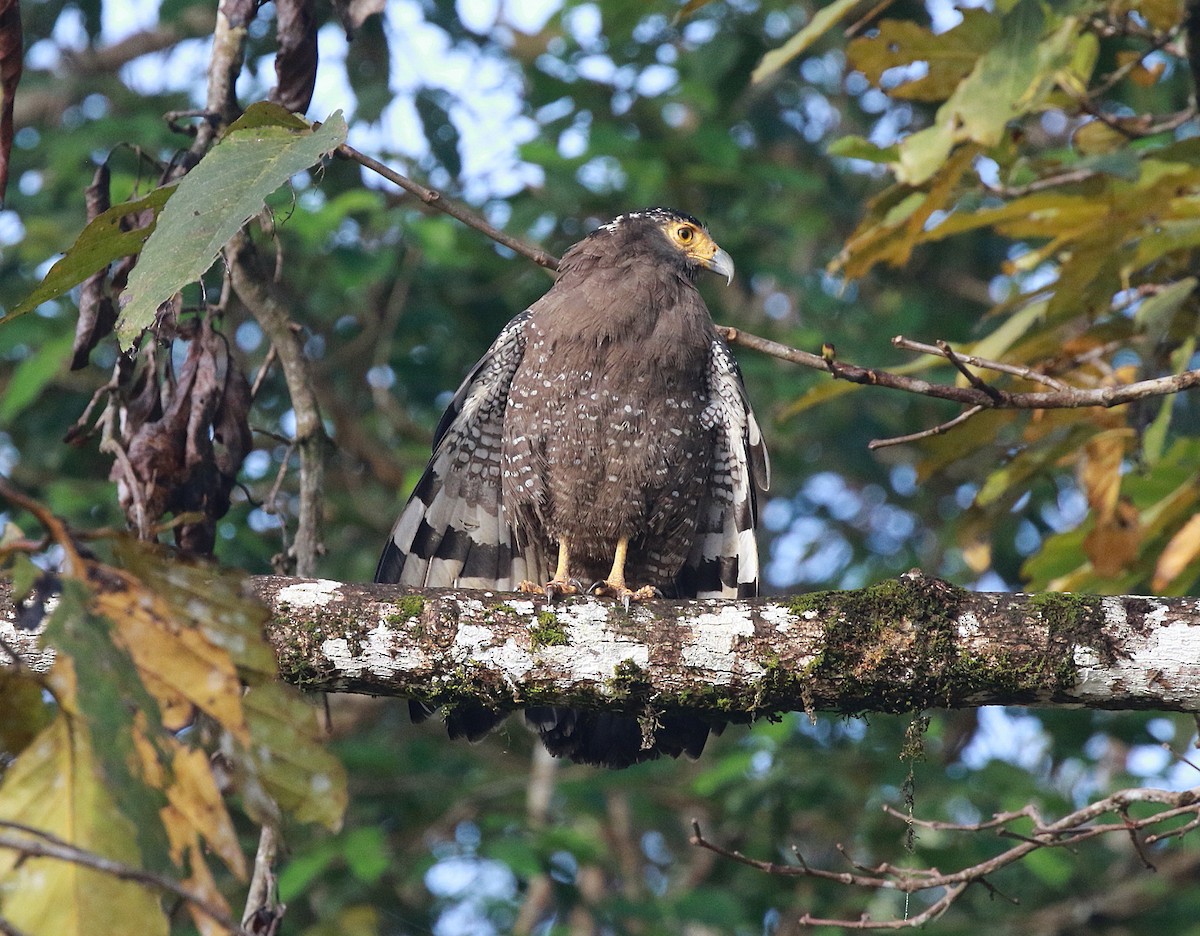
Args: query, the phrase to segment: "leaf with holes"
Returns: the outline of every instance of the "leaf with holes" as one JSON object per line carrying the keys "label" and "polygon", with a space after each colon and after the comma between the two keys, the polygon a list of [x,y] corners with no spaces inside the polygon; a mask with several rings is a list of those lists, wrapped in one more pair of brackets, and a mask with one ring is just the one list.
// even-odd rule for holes
{"label": "leaf with holes", "polygon": [[125,347],[145,328],[151,324],[158,306],[209,269],[221,250],[240,228],[263,208],[266,199],[296,174],[317,163],[345,140],[347,127],[339,110],[317,129],[297,127],[298,118],[276,105],[256,104],[247,109],[245,117],[232,125],[224,137],[179,184],[175,195],[159,215],[157,228],[145,246],[139,262],[130,276],[117,326],[118,337]]}

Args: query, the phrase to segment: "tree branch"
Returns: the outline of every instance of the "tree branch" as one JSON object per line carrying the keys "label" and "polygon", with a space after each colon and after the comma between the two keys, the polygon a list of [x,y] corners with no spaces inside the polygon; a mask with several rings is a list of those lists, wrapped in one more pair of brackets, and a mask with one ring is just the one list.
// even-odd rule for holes
{"label": "tree branch", "polygon": [[[730,327],[717,325],[727,341],[799,365],[831,373],[836,378],[859,384],[879,386],[956,402],[974,410],[951,419],[925,432],[872,443],[873,449],[947,432],[982,409],[1050,409],[1096,407],[1111,407],[1146,398],[1164,396],[1200,385],[1200,371],[1190,371],[1129,384],[1095,388],[1075,388],[1025,367],[958,354],[945,341],[932,346],[897,336],[892,342],[900,347],[941,356],[961,371],[971,384],[965,387],[937,384],[926,380],[832,360]],[[347,145],[341,145],[336,154],[363,165],[421,199],[426,205],[448,214],[500,244],[548,269],[557,270],[558,258],[494,227],[477,214]],[[966,363],[1050,385],[1050,392],[1010,392],[991,386],[966,369]]]}
{"label": "tree branch", "polygon": [[[754,859],[705,839],[698,822],[693,821],[693,845],[775,876],[818,878],[872,890],[892,890],[910,894],[937,889],[943,892],[923,913],[901,920],[872,920],[864,914],[859,920],[827,920],[804,914],[799,921],[804,925],[838,926],[850,929],[892,929],[915,928],[941,915],[972,884],[981,884],[994,891],[986,877],[1042,848],[1070,846],[1104,835],[1124,832],[1131,837],[1133,849],[1148,870],[1155,870],[1143,846],[1168,837],[1178,837],[1196,827],[1196,820],[1179,827],[1170,827],[1143,842],[1136,837],[1139,831],[1161,825],[1184,815],[1200,817],[1200,786],[1184,791],[1138,788],[1118,791],[1052,822],[1045,822],[1033,805],[975,824],[962,824],[914,819],[885,804],[884,810],[894,818],[930,829],[974,833],[996,830],[1001,837],[1018,838],[1020,843],[986,860],[957,871],[944,873],[934,868],[900,868],[887,863],[868,868],[849,859],[856,872],[840,872],[811,867],[795,848],[796,865]],[[1127,811],[1133,803],[1148,803],[1164,807],[1151,815],[1133,820]],[[1008,828],[1012,822],[1027,819],[1035,825],[1029,833],[1017,834]],[[1108,814],[1117,821],[1097,822]]]}
{"label": "tree branch", "polygon": [[[658,601],[635,604],[629,613],[602,598],[572,598],[551,606],[523,595],[461,590],[425,590],[277,577],[250,578],[250,587],[274,612],[269,634],[276,648],[283,678],[305,688],[418,698],[439,704],[475,697],[504,710],[535,704],[567,704],[637,713],[686,710],[743,722],[788,711],[895,712],[992,704],[1070,705],[1109,709],[1197,710],[1200,695],[1200,609],[1194,599],[971,593],[912,572],[900,579],[852,592],[824,592],[778,599]],[[0,636],[25,654],[29,634],[16,631],[8,586],[0,581]]]}

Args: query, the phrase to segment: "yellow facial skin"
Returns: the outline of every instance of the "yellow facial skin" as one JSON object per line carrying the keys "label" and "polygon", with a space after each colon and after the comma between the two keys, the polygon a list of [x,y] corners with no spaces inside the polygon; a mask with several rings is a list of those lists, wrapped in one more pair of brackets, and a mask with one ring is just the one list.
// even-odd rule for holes
{"label": "yellow facial skin", "polygon": [[672,222],[664,226],[664,230],[669,240],[687,256],[704,267],[725,276],[728,282],[732,280],[734,273],[734,263],[729,254],[718,246],[705,230],[687,222]]}

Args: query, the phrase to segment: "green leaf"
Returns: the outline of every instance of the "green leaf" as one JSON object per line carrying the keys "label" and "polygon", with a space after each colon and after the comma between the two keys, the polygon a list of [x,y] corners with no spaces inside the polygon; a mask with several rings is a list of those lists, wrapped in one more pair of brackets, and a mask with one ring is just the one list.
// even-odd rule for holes
{"label": "green leaf", "polygon": [[201,276],[212,264],[222,248],[250,218],[262,210],[266,199],[293,176],[316,163],[345,140],[347,128],[339,110],[318,129],[297,127],[297,118],[274,105],[253,104],[203,160],[179,184],[176,195],[162,211],[155,234],[148,241],[125,289],[128,300],[121,312],[117,327],[118,340],[125,346],[152,322],[158,306],[187,284]]}
{"label": "green leaf", "polygon": [[146,210],[159,212],[176,189],[175,184],[156,189],[140,199],[113,206],[89,222],[65,255],[53,265],[40,285],[24,300],[12,308],[0,321],[6,323],[37,308],[40,304],[61,295],[110,263],[125,256],[139,253],[155,228],[153,221],[146,227],[126,232],[120,229],[120,221],[127,216]]}
{"label": "green leaf", "polygon": [[836,0],[817,11],[809,22],[780,48],[767,52],[751,76],[752,83],[759,83],[767,79],[785,65],[810,47],[831,28],[859,4],[860,0]]}
{"label": "green leaf", "polygon": [[880,147],[861,136],[849,135],[832,142],[827,149],[828,155],[859,159],[879,163],[889,163],[898,158],[899,148],[895,145]]}
{"label": "green leaf", "polygon": [[1134,320],[1140,330],[1156,343],[1164,337],[1177,311],[1194,291],[1198,282],[1196,277],[1187,277],[1177,282],[1165,287],[1143,301],[1135,313]]}
{"label": "green leaf", "polygon": [[988,146],[999,144],[1008,121],[1033,109],[1039,104],[1042,80],[1060,64],[1058,52],[1069,22],[1045,43],[1039,43],[1044,27],[1044,14],[1038,0],[1021,0],[1004,19],[997,43],[979,58],[974,69],[958,86],[938,111],[934,125],[907,138],[901,145],[901,159],[896,172],[898,181],[919,186],[934,174],[948,155],[955,142],[969,140]]}
{"label": "green leaf", "polygon": [[257,822],[271,821],[275,803],[282,812],[298,821],[320,823],[333,830],[340,829],[347,801],[346,778],[342,764],[319,743],[320,729],[315,708],[298,698],[279,683],[266,683],[250,689],[243,701],[251,736],[251,745],[239,752],[239,765],[244,768],[243,791],[247,811]]}
{"label": "green leaf", "polygon": [[23,360],[16,368],[0,402],[0,422],[11,422],[39,397],[42,390],[60,371],[70,357],[75,335],[65,332],[52,340],[45,343],[33,354]]}

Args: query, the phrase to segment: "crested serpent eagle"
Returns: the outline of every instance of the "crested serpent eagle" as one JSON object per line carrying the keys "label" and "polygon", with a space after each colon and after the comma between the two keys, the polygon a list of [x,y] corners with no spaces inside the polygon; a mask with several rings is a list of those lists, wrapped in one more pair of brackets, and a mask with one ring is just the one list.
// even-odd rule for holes
{"label": "crested serpent eagle", "polygon": [[[586,588],[619,599],[753,596],[757,591],[756,498],[768,486],[768,458],[736,363],[693,283],[703,268],[733,278],[733,262],[695,218],[673,210],[655,208],[620,215],[570,248],[560,262],[557,281],[545,295],[509,323],[459,387],[436,431],[432,458],[396,524],[377,566],[376,581],[431,587],[457,587],[567,594]],[[525,718],[551,752],[583,763],[619,767],[664,755],[699,755],[713,724],[697,717],[666,715],[654,719],[553,707],[527,708]],[[446,710],[451,737],[480,738],[504,716],[479,704],[461,703]],[[409,706],[418,721],[431,711],[415,701]]]}

